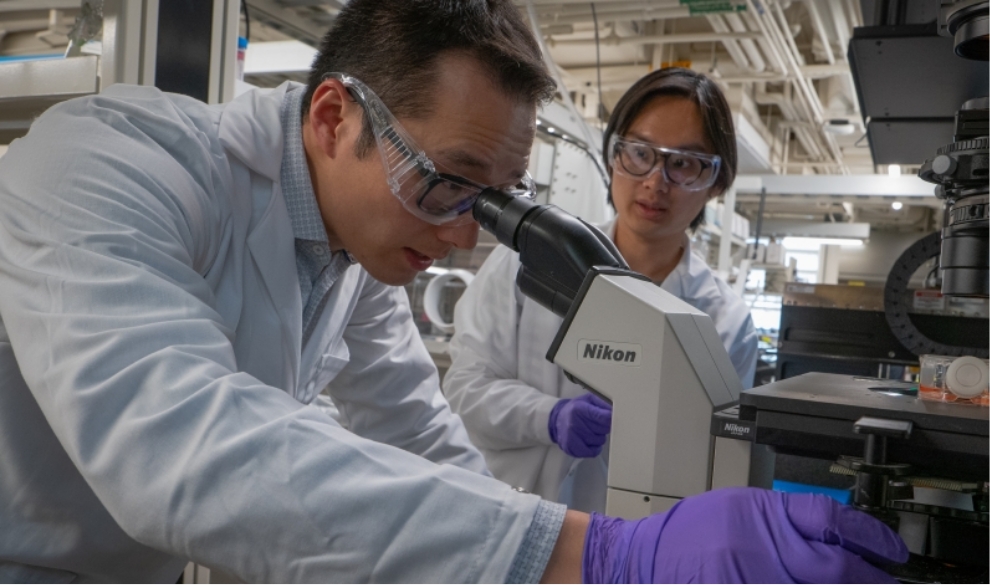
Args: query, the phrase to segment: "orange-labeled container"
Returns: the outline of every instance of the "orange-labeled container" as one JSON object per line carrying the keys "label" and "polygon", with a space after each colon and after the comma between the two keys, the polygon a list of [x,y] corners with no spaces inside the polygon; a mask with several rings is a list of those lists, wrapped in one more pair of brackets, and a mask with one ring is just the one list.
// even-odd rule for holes
{"label": "orange-labeled container", "polygon": [[920,356],[921,367],[919,377],[919,397],[924,400],[985,406],[990,406],[990,392],[988,392],[988,370],[990,370],[990,362],[970,356],[957,357],[928,354]]}

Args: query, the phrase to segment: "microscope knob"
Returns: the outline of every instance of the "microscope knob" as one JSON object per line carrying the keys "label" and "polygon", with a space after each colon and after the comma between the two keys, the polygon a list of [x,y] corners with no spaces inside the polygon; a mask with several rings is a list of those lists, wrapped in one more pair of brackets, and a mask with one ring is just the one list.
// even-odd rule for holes
{"label": "microscope knob", "polygon": [[931,164],[932,171],[937,174],[942,176],[951,175],[957,169],[957,161],[953,158],[944,154],[942,154],[935,157]]}
{"label": "microscope knob", "polygon": [[900,439],[909,439],[913,428],[913,422],[907,421],[885,419],[863,416],[854,423],[854,431],[856,434],[875,435],[881,437],[888,437]]}

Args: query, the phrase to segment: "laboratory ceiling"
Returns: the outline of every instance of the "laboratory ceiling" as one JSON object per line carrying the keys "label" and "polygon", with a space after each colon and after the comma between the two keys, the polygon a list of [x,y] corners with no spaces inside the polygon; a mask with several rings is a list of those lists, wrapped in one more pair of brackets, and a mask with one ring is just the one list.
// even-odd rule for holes
{"label": "laboratory ceiling", "polygon": [[[600,0],[592,3],[575,0],[515,0],[537,29],[573,104],[592,126],[598,126],[625,90],[640,76],[659,67],[679,64],[706,73],[721,82],[739,123],[746,123],[749,137],[768,155],[760,159],[742,155],[740,173],[807,174],[888,174],[887,165],[874,165],[846,53],[854,27],[864,26],[864,9],[873,10],[868,0]],[[81,0],[0,0],[0,56],[54,52],[65,48],[65,34],[75,18]],[[838,197],[796,197],[768,200],[766,211],[778,217],[870,222],[875,229],[930,230],[937,220],[936,202],[892,211],[889,200],[855,201]],[[314,46],[346,2],[342,0],[247,0],[252,45],[292,39]],[[300,71],[270,71],[246,79],[258,85],[274,85],[285,79],[303,79]],[[740,206],[747,215],[755,214],[756,199],[742,196]],[[916,172],[916,167],[904,166],[902,173]]]}

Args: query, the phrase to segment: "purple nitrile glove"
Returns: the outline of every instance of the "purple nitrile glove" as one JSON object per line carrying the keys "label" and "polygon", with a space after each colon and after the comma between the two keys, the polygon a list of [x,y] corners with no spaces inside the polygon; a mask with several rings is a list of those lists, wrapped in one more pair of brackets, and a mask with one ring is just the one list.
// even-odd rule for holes
{"label": "purple nitrile glove", "polygon": [[900,537],[875,518],[819,494],[790,494],[754,488],[724,488],[684,499],[666,512],[632,522],[593,513],[584,545],[582,581],[590,583],[897,583],[892,577],[870,563],[904,563],[908,558],[908,550]]}
{"label": "purple nitrile glove", "polygon": [[610,404],[593,394],[589,393],[576,398],[559,400],[552,409],[548,422],[548,429],[552,441],[561,447],[564,452],[573,457],[586,458],[597,456],[601,451],[611,427],[612,408]]}

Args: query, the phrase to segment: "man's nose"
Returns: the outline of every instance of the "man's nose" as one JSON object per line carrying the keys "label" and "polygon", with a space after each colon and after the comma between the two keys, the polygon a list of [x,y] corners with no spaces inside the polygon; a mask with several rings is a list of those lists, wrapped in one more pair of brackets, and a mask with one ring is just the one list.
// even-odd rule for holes
{"label": "man's nose", "polygon": [[442,241],[447,242],[460,249],[469,249],[474,248],[477,243],[480,226],[475,220],[462,225],[441,225],[436,236]]}

